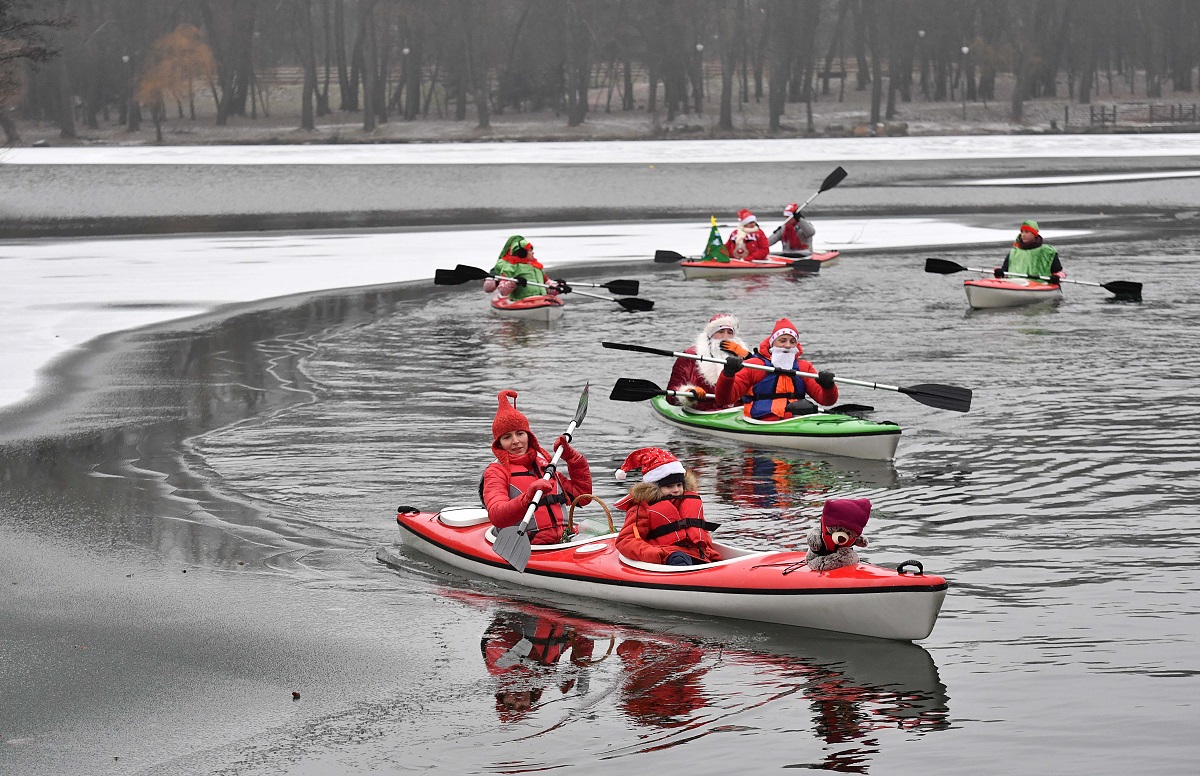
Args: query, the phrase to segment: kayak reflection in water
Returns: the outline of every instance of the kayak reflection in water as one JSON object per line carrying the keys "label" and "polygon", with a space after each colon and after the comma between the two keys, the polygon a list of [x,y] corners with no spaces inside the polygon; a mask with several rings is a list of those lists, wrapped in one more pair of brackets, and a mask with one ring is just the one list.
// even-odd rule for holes
{"label": "kayak reflection in water", "polygon": [[562,447],[561,460],[567,464],[567,476],[557,473],[547,480],[541,479],[552,456],[541,447],[532,432],[527,417],[515,408],[516,391],[504,390],[498,393],[498,408],[493,423],[492,451],[496,458],[484,471],[480,492],[489,519],[497,529],[519,525],[536,492],[542,493],[535,515],[536,530],[532,535],[531,544],[555,544],[562,540],[565,522],[563,505],[580,496],[591,492],[592,485],[590,468],[585,457],[571,446],[565,435],[556,439],[555,448]]}
{"label": "kayak reflection in water", "polygon": [[662,727],[677,727],[686,724],[688,715],[709,704],[701,685],[701,678],[710,670],[701,664],[706,653],[697,645],[686,642],[667,644],[627,638],[617,646],[616,651],[627,673],[621,689],[621,709],[631,718],[640,723]]}
{"label": "kayak reflection in water", "polygon": [[556,619],[531,615],[501,614],[495,617],[483,635],[480,647],[489,674],[503,678],[495,695],[497,712],[503,722],[515,721],[539,703],[547,686],[554,684],[564,696],[578,686],[579,694],[586,694],[588,687],[587,674],[570,673],[563,675],[555,669],[562,657],[569,652],[572,666],[585,666],[593,662],[595,641]]}
{"label": "kayak reflection in water", "polygon": [[687,471],[673,454],[658,448],[642,448],[631,452],[616,473],[617,479],[624,480],[628,472],[641,469],[643,481],[632,487],[629,494],[615,503],[615,507],[626,510],[626,518],[616,541],[617,550],[627,558],[648,563],[687,566],[713,562],[722,559],[712,544],[711,532],[718,525],[704,521],[702,500],[697,492],[698,484],[695,474]]}
{"label": "kayak reflection in water", "polygon": [[[703,411],[717,410],[734,404],[721,405],[716,402],[716,384],[723,366],[718,363],[700,362],[693,359],[680,358],[675,361],[667,387],[668,391],[695,392],[697,398],[672,396],[667,399],[669,403]],[[721,348],[725,342],[737,347],[737,351],[731,351],[743,356],[749,355],[748,346],[738,337],[739,321],[735,314],[719,313],[712,316],[692,345],[683,352],[715,359],[723,359],[729,354]]]}

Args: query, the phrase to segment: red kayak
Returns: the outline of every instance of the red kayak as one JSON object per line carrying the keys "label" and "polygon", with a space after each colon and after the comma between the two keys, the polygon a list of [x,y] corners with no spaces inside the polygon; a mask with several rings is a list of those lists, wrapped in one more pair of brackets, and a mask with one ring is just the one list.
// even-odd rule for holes
{"label": "red kayak", "polygon": [[715,542],[723,560],[709,564],[681,567],[646,563],[623,557],[615,547],[616,534],[579,537],[565,544],[534,545],[525,573],[518,572],[492,550],[495,532],[482,508],[447,508],[436,514],[402,507],[397,516],[403,546],[457,569],[507,583],[564,594],[652,608],[780,624],[905,641],[925,638],[932,631],[948,586],[944,577],[924,574],[919,563],[908,561],[895,570],[863,563],[820,573],[805,565],[806,552],[744,549]]}
{"label": "red kayak", "polygon": [[550,321],[560,319],[564,313],[564,301],[557,296],[537,295],[514,301],[504,297],[493,297],[490,303],[493,310],[503,316],[528,320]]}
{"label": "red kayak", "polygon": [[772,255],[765,261],[744,261],[732,259],[727,262],[707,261],[691,259],[680,262],[686,279],[726,277],[767,273],[784,273],[793,271],[792,263],[799,260],[814,260],[820,262],[822,266],[837,259],[841,254],[837,251],[822,253],[816,253],[808,257],[786,257],[779,255]]}

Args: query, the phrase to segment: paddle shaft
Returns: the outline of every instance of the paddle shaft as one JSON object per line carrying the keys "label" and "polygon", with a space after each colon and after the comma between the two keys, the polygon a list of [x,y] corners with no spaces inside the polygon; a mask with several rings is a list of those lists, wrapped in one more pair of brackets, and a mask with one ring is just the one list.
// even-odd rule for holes
{"label": "paddle shaft", "polygon": [[[1104,287],[1101,283],[1068,279],[1009,272],[1005,272],[1005,277],[1016,277],[1042,281],[1050,283],[1062,283],[1062,282],[1099,287]],[[965,267],[964,265],[963,270],[990,274],[994,274],[994,270],[979,268]]]}
{"label": "paddle shaft", "polygon": [[[577,291],[572,288],[571,292],[579,296],[597,299],[621,304],[629,302],[631,300],[624,300],[602,295],[589,293],[581,291]],[[526,280],[526,285],[538,287],[545,289],[551,288],[549,285]],[[514,280],[514,278],[489,273],[487,276],[497,280]]]}
{"label": "paddle shaft", "polygon": [[[743,363],[742,367],[772,373],[779,373],[816,379],[819,374],[784,368],[748,363]],[[844,384],[870,388],[902,392],[899,386],[893,386],[874,382],[864,381],[848,378],[834,377],[834,382]],[[682,352],[671,352],[672,356],[684,358],[711,363],[724,364],[723,360]]]}
{"label": "paddle shaft", "polygon": [[[543,492],[539,491],[534,494],[532,501],[526,511],[524,518],[518,526],[518,534],[525,535],[528,524],[532,521]],[[558,447],[554,450],[552,458],[541,479],[548,481],[556,474],[556,468],[563,451],[563,447]],[[572,419],[564,435],[569,443],[577,425],[576,421]]]}

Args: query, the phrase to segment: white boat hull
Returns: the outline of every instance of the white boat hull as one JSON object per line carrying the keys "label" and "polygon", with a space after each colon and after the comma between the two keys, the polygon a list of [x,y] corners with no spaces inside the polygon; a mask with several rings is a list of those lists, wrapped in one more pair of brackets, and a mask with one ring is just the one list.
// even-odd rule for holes
{"label": "white boat hull", "polygon": [[977,309],[992,309],[1018,307],[1057,301],[1063,298],[1060,286],[1027,282],[1029,281],[1015,282],[1010,280],[1002,283],[989,283],[977,281],[968,281],[963,284],[970,307]]}
{"label": "white boat hull", "polygon": [[[798,594],[680,590],[597,582],[581,578],[540,575],[533,571],[519,572],[510,567],[482,564],[449,551],[412,532],[401,532],[404,546],[451,567],[504,583],[566,595],[590,598],[657,609],[810,628],[871,637],[909,641],[923,639],[932,631],[946,591],[901,591],[848,593],[836,590]],[[747,557],[747,562],[755,562],[753,555]]]}

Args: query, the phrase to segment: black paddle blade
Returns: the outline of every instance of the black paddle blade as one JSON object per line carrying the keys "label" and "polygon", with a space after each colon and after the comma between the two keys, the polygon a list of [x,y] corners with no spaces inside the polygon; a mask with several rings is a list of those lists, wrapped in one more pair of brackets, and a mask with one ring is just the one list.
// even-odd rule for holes
{"label": "black paddle blade", "polygon": [[849,403],[837,405],[824,412],[831,414],[854,415],[859,415],[874,412],[874,406],[858,404]]}
{"label": "black paddle blade", "polygon": [[798,259],[791,262],[791,267],[794,271],[804,273],[819,273],[821,262],[814,259]]}
{"label": "black paddle blade", "polygon": [[626,402],[638,402],[648,400],[657,396],[663,395],[667,393],[653,382],[644,379],[624,378],[619,378],[614,386],[610,395],[610,400]]}
{"label": "black paddle blade", "polygon": [[638,296],[640,282],[636,280],[614,280],[599,285],[604,288],[616,295],[625,296]]}
{"label": "black paddle blade", "polygon": [[674,251],[664,250],[656,250],[654,260],[657,263],[675,263],[684,260],[686,257],[679,253]]}
{"label": "black paddle blade", "polygon": [[612,342],[602,342],[602,347],[612,349],[623,350],[633,352],[638,352],[664,356],[669,356],[674,357],[674,353],[670,351],[643,346]]}
{"label": "black paddle blade", "polygon": [[935,258],[927,258],[924,271],[928,273],[943,274],[951,274],[967,270],[968,268],[951,261]]}
{"label": "black paddle blade", "polygon": [[835,187],[846,178],[848,174],[846,170],[839,166],[824,180],[819,190],[820,192],[824,192]]}
{"label": "black paddle blade", "polygon": [[495,553],[507,562],[516,570],[523,573],[531,556],[531,542],[528,534],[521,531],[518,526],[509,526],[498,531],[493,546]]}
{"label": "black paddle blade", "polygon": [[436,269],[434,281],[436,285],[460,285],[469,282],[470,278],[462,276],[454,270],[446,269]]}
{"label": "black paddle blade", "polygon": [[1141,301],[1142,283],[1127,281],[1113,281],[1106,283],[1100,285],[1104,288],[1120,298],[1135,301]]}
{"label": "black paddle blade", "polygon": [[488,271],[468,265],[458,264],[453,272],[464,278],[464,282],[472,280],[484,280],[492,276]]}
{"label": "black paddle blade", "polygon": [[898,391],[925,405],[957,412],[966,412],[970,409],[972,398],[972,390],[955,386],[936,384],[920,384],[909,387],[899,387]]}
{"label": "black paddle blade", "polygon": [[648,311],[653,310],[654,302],[649,300],[638,298],[626,298],[624,299],[614,299],[612,300],[628,311]]}

